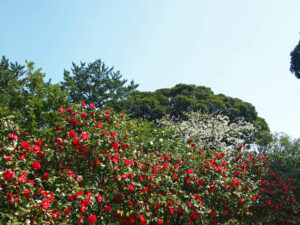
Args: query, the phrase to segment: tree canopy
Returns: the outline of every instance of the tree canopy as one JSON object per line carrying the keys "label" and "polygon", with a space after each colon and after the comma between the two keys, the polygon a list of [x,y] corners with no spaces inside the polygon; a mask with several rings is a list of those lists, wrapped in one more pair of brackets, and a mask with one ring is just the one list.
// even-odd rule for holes
{"label": "tree canopy", "polygon": [[126,86],[127,80],[122,78],[122,74],[118,71],[114,71],[114,67],[107,67],[100,59],[88,64],[81,62],[79,66],[72,62],[71,72],[66,70],[64,72],[64,80],[61,84],[64,90],[70,89],[68,100],[70,102],[77,103],[82,101],[91,103],[95,104],[98,108],[104,105],[113,107],[118,110],[124,102],[123,102],[126,98],[130,96],[133,91],[139,86],[132,81]]}
{"label": "tree canopy", "polygon": [[211,89],[203,86],[190,85],[186,84],[177,84],[174,88],[169,88],[159,89],[153,92],[146,92],[136,91],[127,99],[127,103],[125,106],[124,111],[133,117],[142,118],[152,121],[155,121],[162,118],[164,115],[169,114],[172,120],[177,120],[186,119],[183,112],[199,111],[208,112],[216,115],[221,114],[228,116],[231,122],[235,122],[242,120],[254,124],[257,130],[256,139],[259,137],[261,144],[267,144],[270,140],[270,131],[268,125],[264,119],[258,116],[255,107],[251,104],[236,98],[229,97],[222,94],[215,95]]}
{"label": "tree canopy", "polygon": [[20,95],[19,95],[24,86],[24,81],[25,81],[23,77],[24,73],[25,73],[24,66],[20,65],[16,62],[16,63],[9,62],[9,61],[10,60],[3,56],[0,63],[0,100],[1,98],[0,105],[0,114],[3,114],[5,112],[11,112],[16,109],[19,108],[20,99]]}
{"label": "tree canopy", "polygon": [[59,84],[51,84],[51,81],[46,82],[44,81],[45,75],[40,68],[36,70],[33,62],[26,62],[26,66],[22,66],[17,63],[11,63],[8,59],[3,56],[0,65],[0,95],[1,99],[0,104],[0,115],[5,116],[12,115],[14,120],[27,131],[40,130],[47,125],[52,112],[57,110],[60,107],[66,106],[68,93],[62,90]]}
{"label": "tree canopy", "polygon": [[290,70],[299,80],[300,78],[300,39],[298,43],[298,44],[291,53],[291,59]]}

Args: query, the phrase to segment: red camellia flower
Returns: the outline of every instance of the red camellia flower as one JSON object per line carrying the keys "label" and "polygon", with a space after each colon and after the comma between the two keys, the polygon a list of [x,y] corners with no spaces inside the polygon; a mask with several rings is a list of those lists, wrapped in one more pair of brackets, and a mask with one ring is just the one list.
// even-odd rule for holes
{"label": "red camellia flower", "polygon": [[32,169],[37,171],[38,170],[42,167],[41,166],[39,162],[36,161],[32,163]]}
{"label": "red camellia flower", "polygon": [[216,214],[212,209],[210,213],[211,216],[215,216]]}
{"label": "red camellia flower", "polygon": [[75,145],[79,144],[80,140],[78,138],[74,138],[72,142],[73,142],[74,146]]}
{"label": "red camellia flower", "polygon": [[82,113],[81,116],[82,119],[84,119],[88,116],[87,115],[86,113]]}
{"label": "red camellia flower", "polygon": [[131,216],[129,219],[129,223],[133,224],[135,221],[134,217]]}
{"label": "red camellia flower", "polygon": [[27,150],[30,146],[28,142],[23,141],[21,145],[21,148],[25,150]]}
{"label": "red camellia flower", "polygon": [[157,223],[157,225],[162,225],[164,223],[163,220],[159,220]]}
{"label": "red camellia flower", "polygon": [[43,209],[47,210],[48,209],[50,204],[50,200],[46,199],[45,198],[42,202],[42,205]]}
{"label": "red camellia flower", "polygon": [[95,108],[95,105],[91,103],[91,104],[88,105],[92,108]]}
{"label": "red camellia flower", "polygon": [[62,144],[62,140],[60,138],[56,138],[56,140],[60,146]]}
{"label": "red camellia flower", "polygon": [[69,214],[71,210],[69,206],[65,211],[64,214],[67,215]]}
{"label": "red camellia flower", "polygon": [[97,221],[97,219],[95,215],[90,215],[88,218],[88,222],[92,224],[96,223]]}
{"label": "red camellia flower", "polygon": [[73,131],[69,131],[68,135],[69,135],[70,138],[75,138],[76,137],[76,133]]}
{"label": "red camellia flower", "polygon": [[18,178],[19,183],[24,183],[27,179],[26,173],[27,174],[25,170]]}
{"label": "red camellia flower", "polygon": [[81,102],[81,105],[84,107],[86,107],[86,104],[83,102]]}
{"label": "red camellia flower", "polygon": [[117,148],[119,145],[119,143],[117,142],[115,142],[111,144],[113,148]]}
{"label": "red camellia flower", "polygon": [[144,216],[141,214],[139,215],[138,216],[139,220],[142,221],[144,220]]}
{"label": "red camellia flower", "polygon": [[124,160],[124,164],[127,166],[133,165],[132,164],[132,160],[126,160],[128,159]]}
{"label": "red camellia flower", "polygon": [[105,206],[104,210],[109,213],[111,210],[111,206]]}
{"label": "red camellia flower", "polygon": [[73,118],[69,118],[71,119],[69,121],[71,125],[75,125],[77,122],[77,120]]}
{"label": "red camellia flower", "polygon": [[13,179],[15,174],[15,172],[10,170],[9,170],[3,173],[3,175],[4,179],[8,181]]}
{"label": "red camellia flower", "polygon": [[46,181],[47,180],[50,178],[50,175],[47,173],[44,173],[44,177]]}
{"label": "red camellia flower", "polygon": [[112,132],[111,131],[110,135],[113,139],[114,138],[116,137],[116,133]]}
{"label": "red camellia flower", "polygon": [[102,201],[102,196],[99,194],[97,197],[97,201],[100,202]]}
{"label": "red camellia flower", "polygon": [[175,211],[174,208],[170,208],[169,210],[170,214],[172,214],[173,215]]}
{"label": "red camellia flower", "polygon": [[111,115],[111,112],[108,110],[106,110],[106,114]]}
{"label": "red camellia flower", "polygon": [[129,185],[128,187],[130,191],[133,191],[134,190],[134,186],[133,185]]}

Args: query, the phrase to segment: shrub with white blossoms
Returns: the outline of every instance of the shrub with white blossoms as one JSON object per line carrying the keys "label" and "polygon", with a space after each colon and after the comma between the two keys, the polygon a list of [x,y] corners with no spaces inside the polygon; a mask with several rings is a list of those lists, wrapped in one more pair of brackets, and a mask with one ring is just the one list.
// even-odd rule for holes
{"label": "shrub with white blossoms", "polygon": [[227,146],[236,145],[241,145],[249,142],[255,133],[255,127],[250,123],[243,120],[240,120],[236,122],[231,122],[228,116],[222,115],[215,115],[205,112],[197,111],[195,112],[188,112],[184,113],[187,119],[187,120],[178,121],[174,121],[170,119],[169,115],[167,115],[158,121],[158,123],[165,127],[169,127],[175,131],[175,136],[179,136],[184,141],[188,140],[189,138],[193,138],[193,142],[198,144],[202,148],[206,147],[210,149],[215,149],[224,150]]}

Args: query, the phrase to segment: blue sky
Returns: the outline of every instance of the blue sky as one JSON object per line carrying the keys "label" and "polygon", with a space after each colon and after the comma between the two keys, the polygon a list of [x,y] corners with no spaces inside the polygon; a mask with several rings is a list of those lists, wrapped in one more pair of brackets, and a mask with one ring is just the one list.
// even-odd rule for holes
{"label": "blue sky", "polygon": [[300,35],[300,0],[225,0],[118,0],[111,1],[93,0],[62,0],[40,1],[33,0],[21,1],[11,0],[0,2],[0,11],[1,30],[0,39],[0,54],[20,63],[27,59],[33,61],[56,83],[63,80],[63,69],[71,69],[71,62],[90,62],[100,58],[109,66],[113,66],[122,73],[124,78],[134,81],[140,85],[138,89],[144,91],[153,91],[160,88],[169,88],[179,83],[193,84],[210,87],[216,94],[220,93],[252,103],[261,117],[265,118],[273,132],[282,131],[294,137],[300,137],[300,81],[289,72],[290,53],[299,41]]}

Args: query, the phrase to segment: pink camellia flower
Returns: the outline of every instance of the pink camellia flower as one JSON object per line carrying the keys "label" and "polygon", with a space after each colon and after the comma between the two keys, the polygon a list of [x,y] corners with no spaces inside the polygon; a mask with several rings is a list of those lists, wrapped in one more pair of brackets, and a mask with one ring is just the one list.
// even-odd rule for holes
{"label": "pink camellia flower", "polygon": [[63,109],[65,108],[60,108],[58,109],[60,112],[60,114],[63,114],[65,110]]}
{"label": "pink camellia flower", "polygon": [[84,140],[88,140],[89,138],[89,137],[86,133],[82,133],[81,136],[82,139]]}
{"label": "pink camellia flower", "polygon": [[37,171],[38,170],[42,167],[41,166],[39,162],[36,161],[32,163],[32,169]]}
{"label": "pink camellia flower", "polygon": [[16,134],[10,133],[9,136],[9,138],[16,140],[18,140],[18,136]]}
{"label": "pink camellia flower", "polygon": [[9,170],[3,173],[4,180],[5,179],[7,181],[12,180],[14,178],[15,172],[10,170]]}

